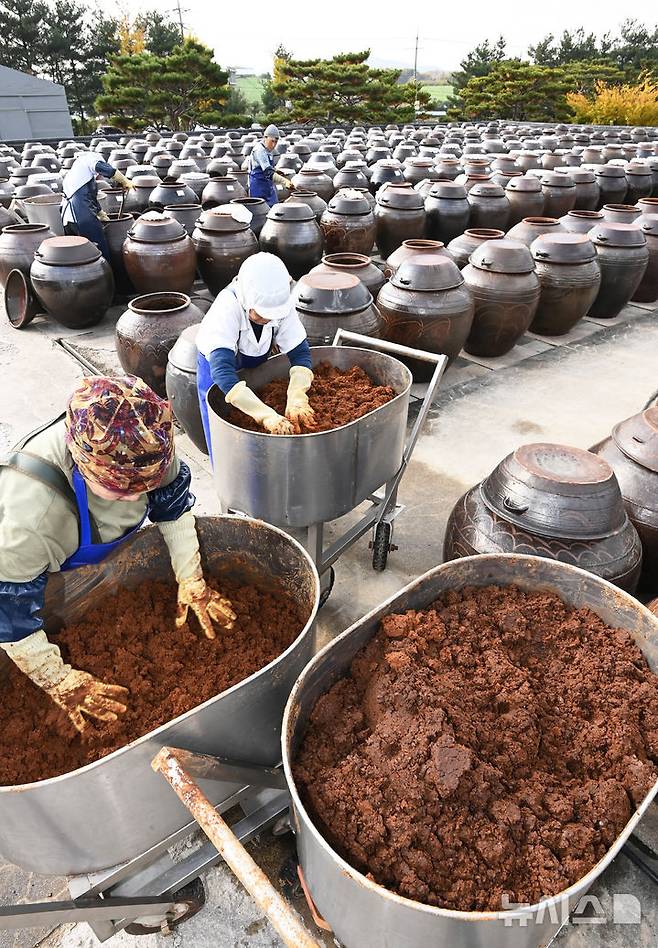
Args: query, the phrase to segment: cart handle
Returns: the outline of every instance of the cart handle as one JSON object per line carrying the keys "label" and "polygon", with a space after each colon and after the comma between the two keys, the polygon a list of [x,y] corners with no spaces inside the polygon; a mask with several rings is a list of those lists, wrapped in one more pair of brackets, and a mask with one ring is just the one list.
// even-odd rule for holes
{"label": "cart handle", "polygon": [[442,355],[401,345],[393,342],[356,333],[340,328],[336,332],[331,346],[340,346],[343,342],[352,343],[364,347],[407,358],[413,358],[421,361],[438,363],[442,360],[447,361],[447,357]]}

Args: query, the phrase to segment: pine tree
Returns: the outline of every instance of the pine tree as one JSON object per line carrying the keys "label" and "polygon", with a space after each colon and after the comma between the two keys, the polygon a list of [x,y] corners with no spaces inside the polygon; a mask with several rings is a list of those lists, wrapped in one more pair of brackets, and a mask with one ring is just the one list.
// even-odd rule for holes
{"label": "pine tree", "polygon": [[503,119],[517,121],[569,121],[573,116],[573,109],[567,104],[566,96],[570,88],[568,80],[560,69],[553,69],[513,60],[508,60],[495,65],[486,76],[472,78],[461,91],[463,117],[469,120]]}

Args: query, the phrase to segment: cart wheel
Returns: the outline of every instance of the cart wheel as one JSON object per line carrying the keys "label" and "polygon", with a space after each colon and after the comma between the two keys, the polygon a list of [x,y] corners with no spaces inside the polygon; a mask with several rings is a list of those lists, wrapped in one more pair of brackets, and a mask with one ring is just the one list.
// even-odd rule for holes
{"label": "cart wheel", "polygon": [[390,522],[384,520],[379,522],[376,527],[375,534],[372,546],[373,551],[372,560],[373,569],[377,571],[384,571],[386,567],[388,555],[390,548],[390,543],[392,532],[392,526]]}
{"label": "cart wheel", "polygon": [[[187,904],[187,910],[174,919],[169,920],[167,927],[171,930],[175,928],[198,913],[203,907],[206,901],[205,890],[201,879],[197,878],[180,889],[173,894],[173,900]],[[160,934],[162,930],[162,924],[154,925],[147,925],[137,922],[133,922],[125,927],[125,932],[130,935],[136,936],[154,934]]]}
{"label": "cart wheel", "polygon": [[335,571],[332,565],[329,569],[329,584],[323,589],[321,591],[318,608],[319,609],[323,607],[327,601],[333,589],[335,581]]}

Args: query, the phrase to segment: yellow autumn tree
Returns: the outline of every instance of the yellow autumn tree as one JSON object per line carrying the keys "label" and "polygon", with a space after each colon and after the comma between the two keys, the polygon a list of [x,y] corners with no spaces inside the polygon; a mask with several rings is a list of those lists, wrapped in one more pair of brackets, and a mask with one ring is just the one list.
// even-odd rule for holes
{"label": "yellow autumn tree", "polygon": [[637,82],[620,85],[608,85],[604,83],[597,83],[592,98],[580,93],[568,93],[567,103],[573,108],[577,122],[606,125],[658,126],[658,80],[646,75]]}
{"label": "yellow autumn tree", "polygon": [[121,55],[135,55],[144,52],[145,48],[145,29],[137,22],[133,21],[128,13],[124,12],[119,20],[117,30]]}

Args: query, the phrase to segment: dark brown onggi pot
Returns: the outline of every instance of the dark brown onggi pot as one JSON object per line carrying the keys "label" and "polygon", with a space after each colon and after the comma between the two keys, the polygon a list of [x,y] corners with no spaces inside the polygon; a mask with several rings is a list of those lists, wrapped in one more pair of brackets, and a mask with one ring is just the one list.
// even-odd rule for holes
{"label": "dark brown onggi pot", "polygon": [[464,187],[452,181],[439,181],[431,184],[429,191],[425,198],[426,224],[426,233],[428,237],[442,242],[446,244],[464,232],[469,225],[471,210]]}
{"label": "dark brown onggi pot", "polygon": [[539,236],[530,247],[541,288],[540,301],[529,330],[535,333],[552,336],[567,334],[588,312],[599,291],[601,276],[595,248],[586,234],[569,233]]}
{"label": "dark brown onggi pot", "polygon": [[540,181],[545,202],[543,214],[547,217],[559,218],[575,207],[576,199],[576,186],[570,175],[548,172],[541,176]]}
{"label": "dark brown onggi pot", "polygon": [[595,209],[601,209],[605,204],[624,203],[627,191],[627,182],[623,167],[606,164],[599,167],[595,172],[595,177],[599,187],[599,197]]}
{"label": "dark brown onggi pot", "polygon": [[258,251],[258,241],[248,222],[237,220],[222,208],[204,211],[198,221],[192,236],[192,242],[196,251],[198,267],[203,279],[211,293],[215,296],[230,283],[237,274],[244,260]]}
{"label": "dark brown onggi pot", "polygon": [[313,211],[317,221],[319,223],[327,206],[327,202],[314,192],[302,189],[298,189],[283,203],[301,203],[305,204]]}
{"label": "dark brown onggi pot", "polygon": [[[470,331],[473,320],[474,306],[472,297],[457,266],[447,256],[421,255],[408,259],[382,288],[377,298],[377,305],[385,324],[383,338],[395,343],[447,356],[451,363],[458,356]],[[416,381],[428,381],[432,374],[432,365],[411,359],[405,359]]]}
{"label": "dark brown onggi pot", "polygon": [[550,217],[528,217],[508,230],[507,237],[523,242],[529,247],[539,235],[547,233],[565,233],[566,231],[558,219]]}
{"label": "dark brown onggi pot", "polygon": [[92,326],[101,321],[112,302],[114,294],[114,280],[110,265],[102,256],[96,244],[80,236],[51,237],[43,242],[35,252],[29,275],[35,294],[49,316],[68,328],[74,329]]}
{"label": "dark brown onggi pot", "polygon": [[160,178],[156,175],[138,175],[132,180],[133,188],[126,192],[123,207],[123,211],[130,214],[138,215],[146,211],[150,204],[150,198],[153,191],[157,188],[163,187]]}
{"label": "dark brown onggi pot", "polygon": [[179,222],[163,214],[152,211],[139,218],[129,231],[123,245],[123,259],[129,277],[138,292],[144,294],[162,291],[189,293],[195,278],[197,263],[195,248],[184,228]]}
{"label": "dark brown onggi pot", "polygon": [[369,178],[358,168],[343,168],[333,177],[333,184],[336,191],[342,188],[363,188],[367,189],[369,185]]}
{"label": "dark brown onggi pot", "polygon": [[506,457],[489,476],[462,496],[449,515],[444,545],[444,561],[483,553],[528,554],[559,560],[589,571],[632,593],[636,589],[641,570],[642,550],[639,535],[626,514],[618,483],[608,463],[587,451],[564,445],[540,443],[525,445]]}
{"label": "dark brown onggi pot", "polygon": [[338,253],[323,256],[321,263],[315,266],[310,272],[334,272],[349,273],[358,277],[368,288],[374,299],[376,299],[379,291],[386,281],[386,277],[381,269],[374,264],[369,256],[351,253]]}
{"label": "dark brown onggi pot", "polygon": [[426,213],[422,196],[409,185],[384,185],[377,193],[377,204],[374,212],[376,223],[376,243],[382,257],[386,259],[401,245],[404,240],[422,237],[425,231]]}
{"label": "dark brown onggi pot", "polygon": [[632,224],[603,222],[592,229],[588,236],[596,248],[597,257],[601,271],[601,283],[599,291],[588,313],[590,317],[605,318],[612,318],[618,315],[631,299],[641,283],[649,262],[649,254],[646,237],[642,229]]}
{"label": "dark brown onggi pot", "polygon": [[383,321],[370,292],[363,282],[353,274],[328,271],[322,272],[315,269],[310,273],[302,277],[296,285],[293,294],[296,310],[305,329],[310,346],[331,345],[338,328],[377,338],[382,336]]}
{"label": "dark brown onggi pot", "polygon": [[162,182],[150,192],[148,206],[150,209],[162,212],[166,206],[175,205],[185,205],[193,203],[198,203],[198,198],[192,188],[180,181],[166,181]]}
{"label": "dark brown onggi pot", "polygon": [[194,230],[196,223],[202,212],[202,208],[200,203],[189,203],[191,204],[168,205],[164,208],[163,213],[177,221],[182,225],[188,235],[191,236]]}
{"label": "dark brown onggi pot", "polygon": [[403,178],[413,186],[426,179],[435,180],[439,180],[439,174],[434,166],[434,162],[427,158],[417,157],[419,158],[410,158],[403,164]]}
{"label": "dark brown onggi pot", "polygon": [[329,202],[320,221],[327,253],[352,252],[368,255],[374,246],[376,229],[375,219],[368,200],[356,191],[345,190],[336,194]]}
{"label": "dark brown onggi pot", "polygon": [[619,204],[609,204],[602,207],[601,211],[604,221],[631,224],[636,223],[642,212],[639,208],[633,205]]}
{"label": "dark brown onggi pot", "polygon": [[117,215],[104,222],[103,226],[110,253],[110,265],[113,273],[115,286],[115,293],[117,297],[124,297],[134,293],[135,289],[126,269],[123,254],[123,245],[134,222],[132,214],[126,213],[121,215]]}
{"label": "dark brown onggi pot", "polygon": [[28,277],[19,269],[9,271],[2,294],[2,298],[5,312],[12,327],[16,329],[22,329],[29,325],[34,318],[39,312],[40,308],[39,303],[33,291]]}
{"label": "dark brown onggi pot", "polygon": [[393,160],[383,160],[377,162],[373,167],[369,183],[369,187],[372,194],[376,196],[380,188],[385,184],[404,184],[404,178],[400,162]]}
{"label": "dark brown onggi pot", "polygon": [[99,188],[97,197],[101,208],[108,216],[116,216],[122,213],[125,201],[125,193],[122,188],[109,188],[101,189]]}
{"label": "dark brown onggi pot", "polygon": [[502,230],[481,228],[470,228],[461,235],[454,239],[448,244],[447,249],[450,254],[460,269],[463,269],[468,263],[470,255],[483,243],[490,240],[498,240],[504,238],[505,234]]}
{"label": "dark brown onggi pot", "polygon": [[630,299],[635,302],[655,302],[658,298],[658,212],[653,214],[643,214],[636,220],[636,226],[640,227],[645,236],[649,255],[649,263],[640,283]]}
{"label": "dark brown onggi pot", "polygon": [[246,197],[242,198],[235,198],[230,203],[238,204],[247,208],[250,212],[252,216],[249,226],[254,233],[256,237],[258,237],[268,214],[269,210],[269,206],[264,199],[256,197]]}
{"label": "dark brown onggi pot", "polygon": [[165,379],[166,396],[170,401],[175,418],[198,450],[207,455],[208,451],[201,416],[197,385],[197,362],[198,350],[196,344],[196,337],[199,329],[199,325],[193,325],[183,330],[168,355]]}
{"label": "dark brown onggi pot", "polygon": [[310,191],[316,194],[326,202],[330,201],[334,194],[334,185],[332,179],[319,168],[302,168],[292,179],[293,184],[297,187],[305,191]]}
{"label": "dark brown onggi pot", "polygon": [[505,191],[509,205],[509,212],[508,227],[514,226],[525,218],[543,215],[545,200],[540,181],[535,176],[524,176],[512,178],[505,187]]}
{"label": "dark brown onggi pot", "polygon": [[633,204],[642,198],[651,197],[653,186],[653,181],[651,168],[647,165],[643,165],[639,164],[635,165],[631,163],[626,167],[625,171],[628,190],[625,199],[627,203]]}
{"label": "dark brown onggi pot", "polygon": [[268,213],[259,238],[260,248],[264,251],[275,254],[282,259],[292,277],[297,280],[321,260],[323,249],[323,235],[313,210],[305,203],[297,201],[292,201],[281,204],[275,204]]}
{"label": "dark brown onggi pot", "polygon": [[655,405],[613,426],[612,435],[591,448],[592,452],[605,460],[615,472],[628,516],[638,532],[642,544],[643,558],[640,588],[645,595],[658,596],[658,406]]}
{"label": "dark brown onggi pot", "polygon": [[[658,214],[658,197],[653,197],[649,198],[643,198],[638,201],[636,206],[640,209],[642,214]],[[658,166],[658,157],[657,160],[657,168]]]}
{"label": "dark brown onggi pot", "polygon": [[600,193],[600,188],[594,172],[589,169],[575,168],[569,168],[568,175],[575,184],[576,192],[576,198],[573,210],[597,210]]}
{"label": "dark brown onggi pot", "polygon": [[0,207],[7,209],[9,208],[14,198],[15,191],[15,187],[9,180],[4,178],[0,180]]}
{"label": "dark brown onggi pot", "polygon": [[219,205],[227,204],[235,198],[243,198],[247,197],[247,193],[238,180],[234,176],[212,177],[202,192],[201,203],[204,210],[210,209]]}
{"label": "dark brown onggi pot", "polygon": [[462,185],[468,194],[472,188],[478,185],[490,183],[492,179],[491,173],[462,173],[455,179],[455,183]]}
{"label": "dark brown onggi pot", "polygon": [[0,235],[0,286],[4,288],[9,272],[14,269],[19,269],[27,278],[34,258],[34,253],[43,241],[54,236],[49,227],[43,224],[11,224],[4,227]]}
{"label": "dark brown onggi pot", "polygon": [[587,234],[596,224],[604,219],[602,211],[576,210],[572,210],[558,220],[565,231],[570,233],[581,234]]}
{"label": "dark brown onggi pot", "polygon": [[470,208],[470,223],[473,228],[484,228],[506,230],[509,220],[510,208],[505,191],[501,186],[491,181],[475,185],[468,193],[467,198]]}
{"label": "dark brown onggi pot", "polygon": [[469,262],[462,272],[465,283],[472,295],[475,309],[472,328],[463,348],[472,355],[488,358],[498,357],[510,351],[532,322],[539,302],[540,287],[530,250],[522,242],[505,239],[487,242],[474,251]]}
{"label": "dark brown onggi pot", "polygon": [[452,257],[442,242],[437,240],[423,239],[404,240],[402,245],[395,250],[387,259],[384,271],[384,275],[389,279],[399,268],[405,261],[415,256],[423,255],[442,256],[447,257],[452,260]]}
{"label": "dark brown onggi pot", "polygon": [[455,181],[460,172],[460,164],[459,160],[455,158],[441,157],[436,163],[435,167],[439,175],[439,180],[450,181]]}
{"label": "dark brown onggi pot", "polygon": [[115,343],[120,362],[125,371],[142,379],[161,397],[166,397],[165,376],[169,353],[183,330],[202,321],[203,315],[186,294],[171,292],[158,292],[140,296],[129,302],[128,308],[119,318],[116,325]]}

